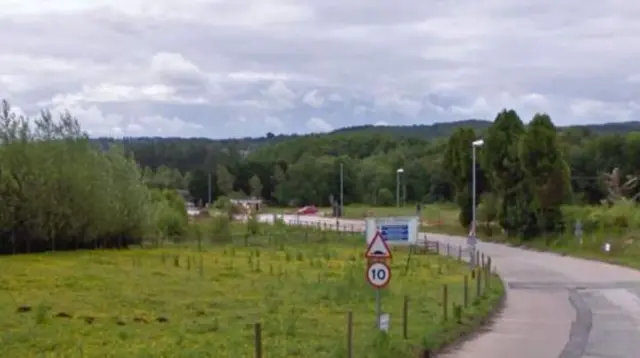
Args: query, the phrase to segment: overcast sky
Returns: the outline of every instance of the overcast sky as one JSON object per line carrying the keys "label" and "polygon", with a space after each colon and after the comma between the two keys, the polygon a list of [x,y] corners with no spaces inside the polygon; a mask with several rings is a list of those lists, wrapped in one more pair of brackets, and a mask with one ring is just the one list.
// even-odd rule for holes
{"label": "overcast sky", "polygon": [[68,109],[92,135],[137,136],[141,135],[226,137],[261,136],[267,133],[318,132],[355,124],[424,124],[473,118],[493,119],[502,107],[514,108],[527,120],[537,111],[548,112],[557,124],[640,120],[640,2],[628,0],[392,0],[57,0],[0,0],[0,95],[17,107],[16,111],[30,114],[46,107],[55,111]]}

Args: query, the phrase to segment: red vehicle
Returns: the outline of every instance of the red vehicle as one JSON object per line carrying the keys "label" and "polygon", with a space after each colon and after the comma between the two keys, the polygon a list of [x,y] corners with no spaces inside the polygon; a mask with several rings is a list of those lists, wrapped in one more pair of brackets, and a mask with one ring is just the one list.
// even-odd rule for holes
{"label": "red vehicle", "polygon": [[305,206],[299,209],[298,209],[296,213],[299,215],[314,215],[318,213],[318,209],[314,206],[313,205],[309,206]]}

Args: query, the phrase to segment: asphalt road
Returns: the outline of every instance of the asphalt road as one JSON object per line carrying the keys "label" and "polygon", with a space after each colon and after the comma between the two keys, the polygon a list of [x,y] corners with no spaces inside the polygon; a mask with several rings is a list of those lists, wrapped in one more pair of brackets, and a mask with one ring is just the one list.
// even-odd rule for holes
{"label": "asphalt road", "polygon": [[[449,358],[640,358],[640,272],[622,267],[547,253],[529,251],[497,244],[479,242],[477,249],[490,256],[507,287],[506,306],[487,332],[478,335],[457,349],[442,356]],[[316,225],[320,223],[335,229],[336,219],[308,216],[282,215],[283,220],[289,224]],[[453,245],[465,245],[466,238],[426,233],[427,239]],[[340,220],[340,226],[349,229],[364,230],[364,222],[357,220]],[[259,219],[270,222],[274,215],[264,215]]]}

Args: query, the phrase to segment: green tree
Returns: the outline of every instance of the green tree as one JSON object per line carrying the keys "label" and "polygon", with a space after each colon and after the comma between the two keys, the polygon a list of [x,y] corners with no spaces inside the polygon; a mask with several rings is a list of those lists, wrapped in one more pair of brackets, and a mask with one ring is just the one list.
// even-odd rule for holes
{"label": "green tree", "polygon": [[472,220],[472,212],[473,208],[471,187],[473,170],[472,151],[471,143],[476,139],[476,135],[473,129],[469,128],[458,128],[449,139],[447,147],[444,156],[444,162],[447,169],[448,178],[455,190],[455,201],[460,209],[459,222],[465,227],[469,227]]}
{"label": "green tree", "polygon": [[481,164],[485,174],[489,178],[493,192],[498,196],[500,204],[498,212],[498,219],[502,228],[506,230],[509,235],[517,235],[521,227],[525,225],[524,218],[527,214],[529,198],[524,188],[524,174],[521,167],[518,149],[520,137],[525,131],[524,125],[517,113],[513,110],[504,109],[497,116],[495,120],[486,133],[484,144],[479,156]]}
{"label": "green tree", "polygon": [[253,175],[250,180],[249,183],[251,196],[257,198],[261,198],[262,194],[263,187],[260,179],[257,175]]}
{"label": "green tree", "polygon": [[113,145],[105,149],[96,147],[81,129],[76,119],[68,112],[62,113],[56,120],[49,111],[43,111],[37,119],[15,116],[6,100],[0,112],[0,197],[0,223],[3,229],[0,233],[0,253],[15,252],[28,252],[103,247],[122,247],[154,237],[165,228],[157,209],[161,206],[184,219],[184,205],[177,206],[169,204],[169,198],[162,197],[157,202],[147,187],[138,165],[121,146]]}
{"label": "green tree", "polygon": [[274,170],[272,181],[274,185],[274,191],[272,195],[277,201],[281,205],[288,205],[287,184],[287,177],[285,172],[280,165],[275,165]]}
{"label": "green tree", "polygon": [[527,196],[531,198],[525,226],[521,230],[526,237],[535,237],[543,233],[556,231],[562,228],[562,215],[561,206],[570,195],[570,173],[568,165],[565,161],[558,141],[556,128],[547,114],[536,114],[528,126],[525,134],[521,137],[519,149],[520,162],[525,176],[526,190]]}
{"label": "green tree", "polygon": [[235,179],[233,175],[229,171],[225,165],[219,164],[216,169],[216,183],[221,193],[228,196],[233,192],[234,183]]}

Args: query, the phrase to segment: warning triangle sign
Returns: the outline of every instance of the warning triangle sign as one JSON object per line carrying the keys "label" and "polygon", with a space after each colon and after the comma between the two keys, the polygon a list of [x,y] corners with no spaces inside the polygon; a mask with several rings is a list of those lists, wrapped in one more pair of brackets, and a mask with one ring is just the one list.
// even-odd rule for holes
{"label": "warning triangle sign", "polygon": [[374,237],[368,246],[367,250],[365,253],[365,258],[382,258],[387,259],[392,258],[391,251],[386,243],[383,239],[379,231],[377,231]]}

